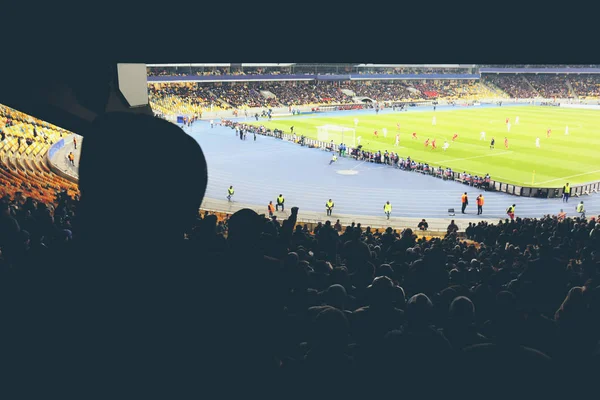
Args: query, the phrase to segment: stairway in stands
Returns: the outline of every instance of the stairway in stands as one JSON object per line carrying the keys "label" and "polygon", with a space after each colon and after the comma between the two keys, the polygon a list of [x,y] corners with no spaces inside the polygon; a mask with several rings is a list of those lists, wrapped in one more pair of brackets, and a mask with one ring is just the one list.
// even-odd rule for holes
{"label": "stairway in stands", "polygon": [[578,100],[579,98],[579,97],[571,84],[568,78],[566,79],[565,80],[566,85],[568,88],[569,92],[569,96],[570,96]]}
{"label": "stairway in stands", "polygon": [[501,98],[510,98],[510,95],[492,83],[490,82],[485,82],[481,80],[478,82],[484,87],[497,96]]}
{"label": "stairway in stands", "polygon": [[527,80],[525,76],[522,76],[523,81],[529,86],[534,93],[535,93],[536,97],[540,97],[540,94],[536,88]]}

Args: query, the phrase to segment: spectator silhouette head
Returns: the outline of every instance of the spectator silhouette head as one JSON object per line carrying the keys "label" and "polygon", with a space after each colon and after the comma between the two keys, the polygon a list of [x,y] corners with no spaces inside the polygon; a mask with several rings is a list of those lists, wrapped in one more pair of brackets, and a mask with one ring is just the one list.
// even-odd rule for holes
{"label": "spectator silhouette head", "polygon": [[345,305],[347,297],[347,293],[345,289],[341,284],[335,284],[328,287],[322,294],[323,303],[327,305],[335,308],[341,311],[345,311]]}
{"label": "spectator silhouette head", "polygon": [[389,277],[385,276],[379,276],[374,279],[372,284],[368,286],[368,292],[369,306],[377,308],[384,308],[392,306],[394,301],[394,283]]}
{"label": "spectator silhouette head", "polygon": [[406,305],[406,316],[408,324],[415,326],[425,326],[430,325],[433,314],[433,305],[428,296],[422,293],[418,293],[410,298]]}
{"label": "spectator silhouette head", "polygon": [[326,349],[329,351],[336,349],[342,349],[347,346],[349,329],[348,321],[343,312],[338,309],[332,307],[328,307],[317,315],[314,321],[313,330],[314,346],[320,348]]}
{"label": "spectator silhouette head", "polygon": [[[177,126],[164,120],[147,115],[124,113],[107,113],[94,121],[85,136],[85,144],[82,148],[79,187],[82,197],[78,209],[79,233],[86,243],[119,243],[130,245],[134,242],[166,244],[181,239],[184,232],[189,229],[197,217],[207,184],[207,164],[198,143]],[[152,158],[164,154],[165,140],[177,152],[168,155],[169,163],[155,162]],[[170,188],[177,188],[177,194],[170,193],[163,185],[168,182]],[[119,155],[114,159],[110,158],[117,147]]]}
{"label": "spectator silhouette head", "polygon": [[254,211],[249,209],[242,209],[232,215],[229,221],[228,241],[233,249],[243,248],[250,249],[255,248],[258,244],[264,223],[264,219]]}
{"label": "spectator silhouette head", "polygon": [[459,296],[454,299],[450,305],[449,312],[449,317],[452,322],[459,325],[463,326],[468,325],[474,322],[475,314],[475,308],[471,300],[464,296]]}

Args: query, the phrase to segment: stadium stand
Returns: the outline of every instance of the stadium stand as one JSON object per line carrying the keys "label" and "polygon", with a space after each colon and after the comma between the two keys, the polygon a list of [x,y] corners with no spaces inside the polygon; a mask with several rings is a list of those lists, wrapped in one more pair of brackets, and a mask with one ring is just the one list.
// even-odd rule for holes
{"label": "stadium stand", "polygon": [[542,98],[552,98],[556,97],[563,98],[569,97],[569,92],[566,83],[567,76],[547,75],[527,75],[526,78],[539,94]]}
{"label": "stadium stand", "polygon": [[484,81],[492,84],[500,89],[513,98],[531,98],[537,95],[530,85],[524,80],[522,75],[500,74],[502,75],[484,75]]}
{"label": "stadium stand", "polygon": [[0,150],[0,180],[3,186],[3,195],[7,195],[13,198],[22,196],[45,202],[53,201],[56,194],[64,191],[72,197],[78,194],[77,186],[71,182],[53,173],[48,165],[46,155],[51,145],[64,137],[70,136],[71,133],[0,104],[0,129],[1,133]]}
{"label": "stadium stand", "polygon": [[[51,145],[72,133],[0,105],[0,194],[0,260],[3,326],[3,349],[17,339],[20,347],[64,355],[67,340],[82,353],[65,364],[102,379],[136,379],[145,373],[130,366],[161,365],[182,374],[177,380],[195,382],[219,371],[228,377],[221,393],[239,385],[252,394],[252,385],[268,387],[283,398],[350,398],[381,393],[455,394],[466,386],[479,397],[498,390],[541,397],[555,392],[575,376],[581,382],[592,382],[600,369],[600,225],[597,218],[558,218],[554,216],[470,225],[463,241],[451,223],[444,238],[418,238],[412,230],[378,232],[356,223],[341,230],[329,221],[310,231],[298,222],[296,212],[280,223],[245,209],[232,214],[188,216],[184,235],[175,224],[171,233],[150,230],[156,220],[180,219],[178,204],[199,204],[193,181],[185,183],[184,167],[196,154],[186,153],[171,160],[181,172],[181,182],[171,184],[158,172],[163,166],[158,163],[137,189],[148,197],[160,197],[161,207],[149,209],[141,197],[127,209],[128,183],[119,185],[112,174],[91,211],[106,211],[111,237],[93,236],[102,246],[87,245],[87,261],[99,256],[105,268],[88,275],[80,287],[70,284],[67,274],[79,276],[86,263],[70,268],[86,253],[77,247],[78,187],[51,172],[45,157]],[[210,92],[176,84],[151,92],[152,105],[165,113],[198,112],[216,97],[235,107],[280,104],[291,101],[344,101],[344,97],[329,86],[262,84],[258,87],[276,94],[277,100],[263,98],[252,85],[210,86]],[[420,83],[414,86],[426,97],[475,97],[485,90],[467,86]],[[403,83],[352,86],[356,93],[388,102],[411,94]],[[535,93],[520,76],[493,76],[485,79],[514,97],[533,97]],[[566,92],[558,77],[527,78],[540,94],[560,97]],[[37,338],[29,328],[34,317],[43,318],[38,328],[69,322],[80,329],[69,334],[49,329]],[[35,291],[67,297],[47,304],[29,304],[27,295]],[[574,89],[592,97],[597,91],[596,78],[586,77],[573,84]],[[106,339],[138,346],[124,364],[119,349]],[[52,258],[69,267],[66,273],[42,268]],[[131,289],[143,287],[147,294],[142,300],[127,298]],[[57,373],[55,357],[50,364],[35,365],[49,375]],[[138,213],[131,222],[117,213],[121,210]],[[10,310],[18,305],[33,313],[24,316]],[[161,247],[153,237],[177,238]],[[191,368],[201,361],[214,368],[200,371]],[[35,360],[16,351],[11,360]],[[176,335],[167,336],[157,322],[166,324]],[[163,269],[144,269],[153,258]],[[79,310],[79,303],[87,294],[91,299]],[[82,379],[67,375],[73,386]],[[146,184],[160,176],[155,188]],[[303,97],[309,90],[318,91],[314,96]],[[125,146],[139,145],[134,137]],[[150,139],[158,152],[161,143]],[[88,292],[95,284],[103,290]],[[97,227],[83,224],[90,233]],[[109,302],[111,311],[100,312]],[[178,141],[173,147],[186,150]],[[133,272],[118,269],[127,265]]]}
{"label": "stadium stand", "polygon": [[389,102],[394,101],[439,99],[454,100],[474,100],[480,98],[497,98],[497,94],[478,82],[449,80],[451,81],[392,81],[388,82],[370,81],[345,81],[340,83],[295,81],[291,82],[254,82],[232,83],[167,83],[149,85],[151,105],[160,112],[172,115],[176,113],[184,114],[205,111],[212,105],[215,110],[235,108],[297,106],[301,105],[312,106],[355,103],[352,97],[343,93],[342,89],[351,90],[357,97],[367,97],[377,101]]}
{"label": "stadium stand", "polygon": [[570,76],[568,77],[569,81],[574,89],[576,95],[588,98],[596,98],[600,96],[600,77],[597,75],[579,75],[575,77]]}

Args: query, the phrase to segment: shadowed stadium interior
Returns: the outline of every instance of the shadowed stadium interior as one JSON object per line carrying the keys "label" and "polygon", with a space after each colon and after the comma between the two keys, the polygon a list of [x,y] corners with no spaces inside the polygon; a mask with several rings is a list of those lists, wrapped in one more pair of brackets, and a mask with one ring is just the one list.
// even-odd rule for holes
{"label": "shadowed stadium interior", "polygon": [[576,379],[583,383],[600,373],[600,157],[600,65],[346,64],[260,63],[190,63],[186,64],[125,64],[95,67],[89,84],[66,71],[13,87],[10,81],[0,95],[0,261],[1,363],[7,368],[3,379],[31,399],[41,386],[45,395],[88,397],[232,398],[242,388],[246,396],[362,398],[419,393],[429,397],[461,392],[467,375],[469,390],[504,390],[539,395]]}

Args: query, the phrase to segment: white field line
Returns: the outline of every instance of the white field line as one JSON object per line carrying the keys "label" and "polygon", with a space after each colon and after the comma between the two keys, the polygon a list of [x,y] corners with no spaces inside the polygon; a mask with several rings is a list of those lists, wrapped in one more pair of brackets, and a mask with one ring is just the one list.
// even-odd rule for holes
{"label": "white field line", "polygon": [[568,176],[554,179],[542,182],[538,182],[533,185],[541,185],[547,183],[563,180],[571,178],[600,172],[600,170],[594,170],[596,171],[591,171],[584,173]]}

